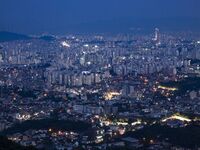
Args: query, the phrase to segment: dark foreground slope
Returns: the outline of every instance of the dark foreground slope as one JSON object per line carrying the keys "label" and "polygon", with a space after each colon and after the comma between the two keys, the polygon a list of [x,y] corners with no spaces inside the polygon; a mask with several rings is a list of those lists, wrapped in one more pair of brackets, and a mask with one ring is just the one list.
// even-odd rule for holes
{"label": "dark foreground slope", "polygon": [[9,140],[5,137],[0,136],[0,150],[37,150],[35,148],[31,147],[24,147],[20,145]]}

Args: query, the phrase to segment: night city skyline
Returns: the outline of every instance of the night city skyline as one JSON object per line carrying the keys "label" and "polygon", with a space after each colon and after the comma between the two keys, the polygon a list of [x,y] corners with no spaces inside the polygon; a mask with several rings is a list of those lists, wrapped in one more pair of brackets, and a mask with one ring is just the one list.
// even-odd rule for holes
{"label": "night city skyline", "polygon": [[0,150],[200,150],[200,0],[64,0],[0,0]]}

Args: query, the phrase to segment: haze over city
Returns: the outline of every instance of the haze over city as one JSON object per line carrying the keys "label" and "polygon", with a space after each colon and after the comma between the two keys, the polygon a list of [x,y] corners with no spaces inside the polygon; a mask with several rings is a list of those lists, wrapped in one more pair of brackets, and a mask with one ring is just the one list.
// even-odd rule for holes
{"label": "haze over city", "polygon": [[124,32],[131,32],[140,28],[145,31],[149,31],[156,27],[159,27],[166,30],[179,30],[177,31],[188,30],[199,31],[200,19],[200,0],[169,0],[165,1],[157,0],[96,0],[61,0],[57,1],[53,0],[21,0],[17,1],[11,0],[0,0],[0,15],[1,21],[0,26],[0,30],[21,33],[29,33],[33,34],[46,32],[58,34],[69,33],[78,33],[113,32],[117,33]]}

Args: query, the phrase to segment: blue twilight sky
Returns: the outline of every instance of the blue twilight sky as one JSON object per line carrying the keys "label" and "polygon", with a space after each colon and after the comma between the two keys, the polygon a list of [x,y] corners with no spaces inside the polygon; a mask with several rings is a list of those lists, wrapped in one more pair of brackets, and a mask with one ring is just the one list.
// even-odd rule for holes
{"label": "blue twilight sky", "polygon": [[103,32],[125,32],[136,29],[136,28],[149,29],[153,28],[157,26],[166,30],[200,30],[200,0],[0,0],[0,31],[4,30],[21,33],[30,33],[34,34],[46,32],[51,33],[56,33],[63,34],[61,33]]}

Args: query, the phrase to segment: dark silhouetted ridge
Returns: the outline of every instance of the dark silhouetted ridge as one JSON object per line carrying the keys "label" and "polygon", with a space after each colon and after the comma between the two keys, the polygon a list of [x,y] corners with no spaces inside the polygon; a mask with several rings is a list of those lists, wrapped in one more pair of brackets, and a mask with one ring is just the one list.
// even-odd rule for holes
{"label": "dark silhouetted ridge", "polygon": [[20,34],[9,32],[1,31],[0,34],[0,42],[12,41],[17,40],[27,40],[32,38],[26,35]]}
{"label": "dark silhouetted ridge", "polygon": [[5,137],[0,136],[0,150],[37,150],[35,148],[31,147],[25,147],[13,142],[9,140]]}

